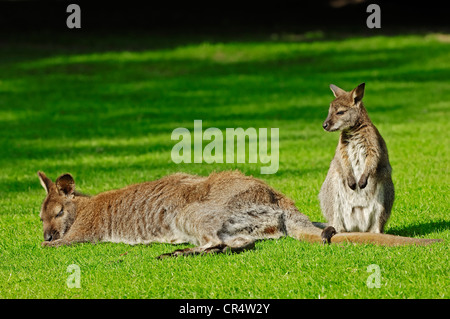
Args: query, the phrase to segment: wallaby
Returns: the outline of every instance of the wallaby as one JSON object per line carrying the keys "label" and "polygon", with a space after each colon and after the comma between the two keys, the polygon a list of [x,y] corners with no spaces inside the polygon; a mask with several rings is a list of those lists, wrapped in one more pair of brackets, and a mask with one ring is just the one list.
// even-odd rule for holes
{"label": "wallaby", "polygon": [[307,216],[299,212],[293,201],[258,179],[246,176],[237,171],[224,171],[204,177],[178,173],[164,177],[159,180],[132,185],[121,189],[108,191],[89,197],[76,191],[73,177],[69,174],[62,174],[53,183],[43,172],[38,172],[39,179],[47,194],[41,208],[40,216],[43,223],[44,239],[43,246],[54,246],[67,245],[79,242],[120,242],[130,244],[145,244],[154,242],[171,243],[191,243],[198,247],[177,250],[159,257],[224,252],[228,251],[239,252],[253,247],[256,240],[290,236],[297,239],[312,242],[334,243],[343,242],[370,243],[388,245],[427,244],[436,241],[432,239],[418,239],[384,234],[354,233],[337,234],[332,226],[323,229],[314,226]]}
{"label": "wallaby", "polygon": [[362,101],[366,84],[362,83],[348,93],[333,84],[329,85],[336,99],[331,102],[327,118],[322,125],[325,130],[331,132],[341,130],[339,141],[327,175],[319,194],[321,209],[329,225],[334,227],[337,232],[362,232],[383,233],[385,224],[390,216],[394,200],[394,187],[391,177],[391,171],[386,144],[379,132],[370,119]]}

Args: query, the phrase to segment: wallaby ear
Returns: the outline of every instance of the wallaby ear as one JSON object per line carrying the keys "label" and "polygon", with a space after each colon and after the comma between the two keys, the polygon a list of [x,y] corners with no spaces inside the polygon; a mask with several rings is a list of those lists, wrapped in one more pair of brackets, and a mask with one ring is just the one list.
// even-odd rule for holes
{"label": "wallaby ear", "polygon": [[337,97],[346,93],[346,91],[345,91],[333,84],[330,84],[330,88],[332,91],[335,97]]}
{"label": "wallaby ear", "polygon": [[47,194],[48,194],[53,183],[43,172],[38,171],[37,173],[40,181],[40,183],[45,190]]}
{"label": "wallaby ear", "polygon": [[71,174],[67,173],[58,177],[55,183],[58,190],[61,195],[72,196],[75,190],[75,183],[73,178]]}
{"label": "wallaby ear", "polygon": [[365,83],[361,83],[353,90],[352,91],[352,97],[355,105],[359,103],[362,99],[364,95],[365,85]]}

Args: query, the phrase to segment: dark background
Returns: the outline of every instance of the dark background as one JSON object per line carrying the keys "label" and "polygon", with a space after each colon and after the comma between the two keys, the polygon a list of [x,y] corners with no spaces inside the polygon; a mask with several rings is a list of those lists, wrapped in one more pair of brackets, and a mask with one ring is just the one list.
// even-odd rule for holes
{"label": "dark background", "polygon": [[175,1],[171,0],[161,1],[79,1],[0,1],[0,30],[7,32],[25,30],[67,30],[66,21],[69,14],[65,12],[69,3],[80,4],[81,12],[82,33],[88,30],[138,29],[159,31],[164,30],[181,30],[207,33],[211,32],[276,31],[296,31],[306,27],[347,28],[366,26],[366,19],[370,13],[366,13],[367,6],[371,3],[380,4],[382,29],[396,28],[409,29],[431,28],[440,29],[448,27],[450,21],[448,6],[444,1],[405,1],[383,0],[372,1],[356,0],[309,0],[245,1],[241,0],[191,1]]}

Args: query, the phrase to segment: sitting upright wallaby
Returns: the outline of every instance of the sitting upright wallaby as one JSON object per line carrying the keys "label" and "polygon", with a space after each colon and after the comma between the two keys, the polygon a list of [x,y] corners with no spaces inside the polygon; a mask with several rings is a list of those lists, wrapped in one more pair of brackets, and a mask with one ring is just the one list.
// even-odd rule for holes
{"label": "sitting upright wallaby", "polygon": [[322,211],[329,224],[335,228],[337,232],[364,232],[383,233],[385,224],[389,218],[394,200],[394,187],[391,177],[391,171],[386,144],[377,129],[372,123],[362,101],[364,94],[365,85],[364,82],[348,93],[331,83],[330,87],[336,97],[330,104],[328,115],[322,127],[329,132],[340,130],[341,134],[336,151],[325,180],[321,188],[319,196]]}
{"label": "sitting upright wallaby", "polygon": [[179,173],[167,176],[155,181],[132,185],[121,189],[109,191],[90,197],[75,191],[75,183],[71,174],[63,174],[53,183],[43,172],[38,172],[39,179],[47,194],[41,208],[40,216],[43,223],[44,239],[43,246],[58,246],[81,242],[119,242],[133,244],[157,242],[170,243],[191,243],[199,247],[177,250],[159,257],[232,251],[237,252],[253,247],[256,240],[289,236],[303,241],[331,243],[348,241],[352,242],[391,245],[418,244],[426,244],[436,241],[432,239],[418,239],[384,234],[356,233],[337,234],[333,227],[328,227],[323,230],[313,225],[306,215],[301,214],[292,201],[260,180],[246,176],[238,172],[226,171],[203,177]]}

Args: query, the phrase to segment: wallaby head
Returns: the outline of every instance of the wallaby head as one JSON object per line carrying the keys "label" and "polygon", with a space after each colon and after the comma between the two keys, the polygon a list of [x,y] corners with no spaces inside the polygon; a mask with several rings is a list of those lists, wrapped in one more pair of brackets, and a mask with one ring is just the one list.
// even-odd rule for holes
{"label": "wallaby head", "polygon": [[73,177],[69,174],[64,174],[58,177],[55,182],[54,182],[43,173],[38,171],[38,176],[41,184],[46,191],[47,195],[41,207],[40,218],[43,223],[43,233],[45,241],[52,241],[63,237],[65,233],[69,230],[75,219],[76,214],[74,201],[75,193],[75,183]]}
{"label": "wallaby head", "polygon": [[348,93],[335,85],[331,84],[330,87],[335,97],[335,99],[331,102],[327,118],[323,123],[323,127],[325,130],[330,132],[340,130],[345,130],[356,126],[361,118],[361,113],[363,112],[364,108],[362,104],[362,100],[364,93],[365,83],[362,83]]}

